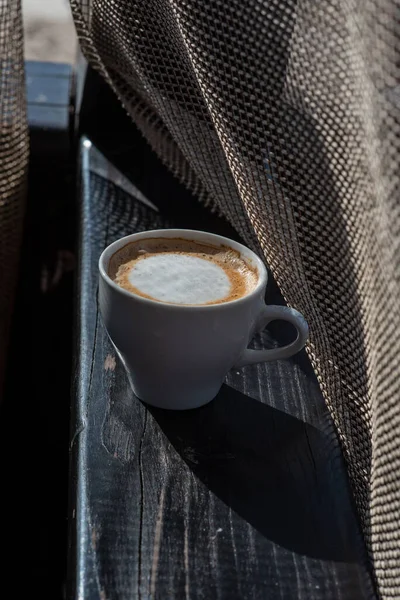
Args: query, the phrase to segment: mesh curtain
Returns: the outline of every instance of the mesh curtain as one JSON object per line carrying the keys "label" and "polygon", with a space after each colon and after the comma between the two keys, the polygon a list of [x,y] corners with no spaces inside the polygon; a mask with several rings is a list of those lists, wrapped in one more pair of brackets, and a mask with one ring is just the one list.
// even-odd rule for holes
{"label": "mesh curtain", "polygon": [[70,0],[82,48],[90,63],[104,76],[161,159],[198,198],[228,219],[250,246],[263,253],[288,303],[305,314],[312,329],[308,351],[342,443],[359,512],[382,597],[400,598],[400,206],[400,45],[400,0],[91,0]]}
{"label": "mesh curtain", "polygon": [[7,348],[15,289],[24,210],[24,193],[28,154],[28,137],[26,117],[22,22],[21,7],[20,0],[0,0],[0,400],[4,376]]}

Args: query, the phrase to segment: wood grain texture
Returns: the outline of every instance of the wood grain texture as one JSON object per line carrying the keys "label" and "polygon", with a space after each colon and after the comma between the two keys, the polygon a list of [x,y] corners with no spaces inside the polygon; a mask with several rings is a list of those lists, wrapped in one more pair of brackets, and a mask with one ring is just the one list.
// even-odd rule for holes
{"label": "wood grain texture", "polygon": [[[104,247],[121,236],[138,231],[171,226],[166,217],[139,202],[109,182],[90,172],[91,149],[83,149],[81,247],[75,381],[75,400],[71,447],[72,474],[70,597],[107,600],[173,600],[290,600],[353,600],[375,597],[363,542],[351,500],[346,473],[334,428],[305,353],[286,361],[258,365],[231,372],[217,399],[205,407],[180,414],[146,407],[132,395],[122,366],[107,336],[97,310],[97,261]],[[277,324],[254,340],[254,347],[273,346],[291,334]],[[267,301],[283,302],[272,283]]]}

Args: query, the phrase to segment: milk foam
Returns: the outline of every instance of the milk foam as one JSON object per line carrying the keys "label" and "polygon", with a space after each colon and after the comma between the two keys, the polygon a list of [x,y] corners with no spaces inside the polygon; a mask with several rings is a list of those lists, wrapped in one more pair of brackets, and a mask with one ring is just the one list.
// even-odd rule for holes
{"label": "milk foam", "polygon": [[148,256],[136,262],[129,271],[128,280],[138,291],[154,299],[170,303],[183,304],[207,304],[223,299],[229,295],[231,288],[230,279],[222,268],[213,262],[194,256],[189,256],[181,254],[168,253]]}
{"label": "milk foam", "polygon": [[241,298],[253,290],[258,281],[257,270],[241,257],[239,252],[227,246],[214,246],[180,238],[146,238],[129,243],[121,248],[111,257],[108,269],[109,276],[123,288],[132,293],[161,302],[185,305],[203,305],[227,302]]}

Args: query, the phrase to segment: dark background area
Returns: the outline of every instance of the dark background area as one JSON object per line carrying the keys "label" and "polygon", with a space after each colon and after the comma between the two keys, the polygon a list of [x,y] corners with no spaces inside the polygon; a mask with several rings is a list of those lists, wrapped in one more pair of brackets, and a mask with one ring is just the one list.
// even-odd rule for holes
{"label": "dark background area", "polygon": [[72,349],[75,228],[76,216],[75,197],[75,156],[70,117],[73,109],[73,82],[71,66],[28,62],[26,66],[28,109],[31,148],[24,236],[8,360],[5,395],[0,408],[0,470],[2,474],[2,540],[4,548],[2,570],[3,592],[15,588],[10,597],[26,598],[35,592],[42,600],[64,598],[67,546],[68,487],[68,453]]}

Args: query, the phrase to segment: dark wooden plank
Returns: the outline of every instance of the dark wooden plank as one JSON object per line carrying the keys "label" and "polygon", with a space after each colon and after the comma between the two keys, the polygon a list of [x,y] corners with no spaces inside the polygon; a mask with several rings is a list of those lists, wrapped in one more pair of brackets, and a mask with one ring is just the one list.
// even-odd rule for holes
{"label": "dark wooden plank", "polygon": [[[167,218],[134,199],[112,183],[90,172],[92,148],[83,148],[81,242],[75,395],[76,399],[71,446],[71,466],[74,485],[71,506],[72,519],[70,572],[71,597],[81,598],[229,600],[324,599],[354,600],[374,597],[365,549],[351,500],[346,473],[334,427],[305,353],[287,361],[258,365],[231,372],[220,394],[211,404],[191,412],[177,413],[147,408],[132,395],[124,371],[107,336],[96,308],[98,255],[107,244],[127,233],[171,225]],[[274,345],[288,333],[275,326],[272,334],[265,332],[255,339],[254,347]],[[269,300],[276,300],[276,290],[272,284]]]}

